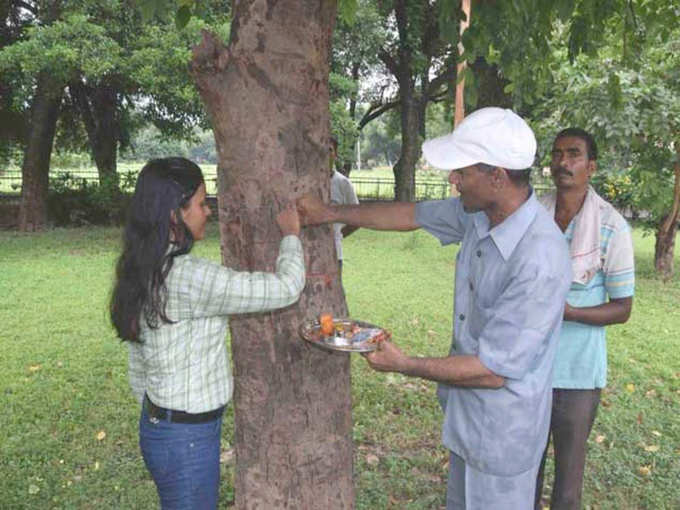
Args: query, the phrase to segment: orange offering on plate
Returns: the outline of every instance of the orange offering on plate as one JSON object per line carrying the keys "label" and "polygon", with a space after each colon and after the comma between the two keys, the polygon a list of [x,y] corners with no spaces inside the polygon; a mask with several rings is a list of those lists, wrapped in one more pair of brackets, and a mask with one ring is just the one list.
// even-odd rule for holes
{"label": "orange offering on plate", "polygon": [[321,314],[319,320],[321,333],[325,336],[330,336],[334,334],[334,329],[333,318],[331,314]]}

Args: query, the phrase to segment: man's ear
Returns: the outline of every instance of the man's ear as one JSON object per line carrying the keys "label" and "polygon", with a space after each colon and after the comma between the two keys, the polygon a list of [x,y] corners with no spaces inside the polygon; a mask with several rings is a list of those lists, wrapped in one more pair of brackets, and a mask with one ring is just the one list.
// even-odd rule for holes
{"label": "man's ear", "polygon": [[509,179],[506,169],[499,167],[494,167],[491,176],[492,178],[491,183],[494,190],[499,191],[503,189]]}
{"label": "man's ear", "polygon": [[589,176],[590,178],[597,170],[597,161],[595,160],[589,160],[588,164]]}

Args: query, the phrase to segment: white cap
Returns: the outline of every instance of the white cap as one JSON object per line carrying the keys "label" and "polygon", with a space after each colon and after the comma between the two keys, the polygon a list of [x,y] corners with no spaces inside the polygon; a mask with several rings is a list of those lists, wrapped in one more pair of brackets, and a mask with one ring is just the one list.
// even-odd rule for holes
{"label": "white cap", "polygon": [[423,142],[422,150],[426,160],[434,167],[447,170],[458,169],[480,163],[501,167],[510,170],[521,170],[531,167],[534,162],[537,145],[534,133],[525,121],[511,110],[494,107],[487,107],[475,111],[465,118],[450,134]]}

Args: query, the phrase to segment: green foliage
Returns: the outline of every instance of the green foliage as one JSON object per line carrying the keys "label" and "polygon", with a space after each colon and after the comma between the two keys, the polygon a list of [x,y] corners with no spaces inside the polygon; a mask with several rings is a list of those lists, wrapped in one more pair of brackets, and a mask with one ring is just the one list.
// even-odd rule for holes
{"label": "green foliage", "polygon": [[11,91],[11,109],[27,114],[33,96],[35,80],[39,72],[46,72],[55,79],[55,95],[66,89],[57,134],[58,148],[72,150],[83,150],[90,144],[81,118],[82,106],[73,96],[73,86],[81,86],[89,94],[93,117],[97,118],[96,103],[92,98],[99,87],[115,91],[116,127],[110,135],[116,136],[121,150],[127,145],[135,130],[151,122],[168,137],[191,139],[197,126],[207,127],[205,112],[188,71],[192,46],[199,42],[202,29],[210,30],[226,41],[229,33],[228,9],[221,1],[197,2],[181,0],[178,5],[191,9],[192,19],[187,19],[182,29],[177,29],[172,14],[177,4],[166,0],[142,2],[140,8],[146,12],[146,17],[117,0],[97,0],[89,2],[67,2],[55,21],[51,22],[38,18],[34,26],[26,29],[23,37],[0,50],[0,70]]}
{"label": "green foliage", "polygon": [[346,24],[351,25],[355,23],[357,19],[357,12],[359,8],[359,0],[338,0],[338,19],[342,22]]}
{"label": "green foliage", "polygon": [[23,77],[24,94],[15,96],[15,108],[20,109],[23,102],[29,101],[32,92],[31,87],[32,83],[31,78],[35,77],[41,72],[47,72],[64,87],[68,81],[81,75],[94,82],[98,81],[107,74],[119,69],[121,62],[122,48],[106,34],[105,28],[92,22],[88,16],[83,14],[70,14],[63,20],[44,26],[40,25],[31,27],[26,30],[26,39],[5,47],[0,52],[0,71],[10,73],[17,77]]}
{"label": "green foliage", "polygon": [[[535,111],[536,117],[541,119],[537,126],[543,154],[547,156],[552,139],[557,130],[572,125],[583,127],[593,133],[600,147],[599,176],[595,183],[602,183],[601,189],[621,206],[626,205],[636,210],[648,212],[647,225],[654,228],[668,212],[671,204],[674,178],[673,167],[677,157],[676,149],[680,139],[680,83],[678,76],[680,65],[680,32],[677,28],[664,40],[647,30],[648,41],[639,47],[640,52],[633,68],[623,57],[623,52],[614,29],[605,34],[607,45],[601,49],[596,59],[582,55],[575,59],[573,64],[563,64],[555,69],[552,77],[551,94]],[[564,57],[565,50],[558,44],[555,51],[557,61]]]}

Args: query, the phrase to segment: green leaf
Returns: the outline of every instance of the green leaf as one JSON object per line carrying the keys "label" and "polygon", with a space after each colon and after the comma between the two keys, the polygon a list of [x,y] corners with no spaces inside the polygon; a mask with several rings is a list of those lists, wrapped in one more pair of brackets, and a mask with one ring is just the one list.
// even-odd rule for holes
{"label": "green leaf", "polygon": [[182,5],[178,10],[175,17],[175,23],[178,30],[182,30],[188,23],[191,18],[192,14],[191,9],[188,5]]}
{"label": "green leaf", "polygon": [[338,0],[338,16],[340,20],[349,25],[353,25],[355,21],[358,8],[357,0]]}

